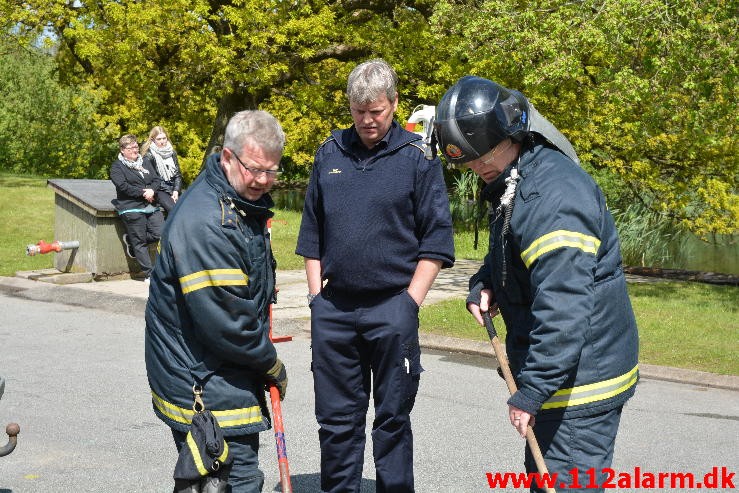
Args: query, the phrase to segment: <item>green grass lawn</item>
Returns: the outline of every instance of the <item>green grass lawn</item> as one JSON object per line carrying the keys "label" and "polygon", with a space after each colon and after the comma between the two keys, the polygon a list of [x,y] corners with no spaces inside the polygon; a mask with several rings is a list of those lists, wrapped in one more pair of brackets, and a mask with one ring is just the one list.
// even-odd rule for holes
{"label": "green grass lawn", "polygon": [[[656,282],[648,284],[629,284],[629,293],[639,328],[640,348],[640,361],[644,363],[698,370],[722,374],[739,375],[739,320],[737,311],[739,306],[739,289],[731,286],[718,286],[689,282]],[[449,336],[484,341],[488,340],[486,331],[477,324],[464,307],[464,299],[460,298],[422,307],[420,314],[420,324],[423,331]],[[505,326],[500,316],[494,319],[501,341],[505,336]]]}
{"label": "green grass lawn", "polygon": [[286,270],[303,269],[304,265],[303,257],[298,256],[294,253],[302,215],[300,212],[277,209],[272,220],[272,242],[273,252],[278,264],[278,269]]}
{"label": "green grass lawn", "polygon": [[[658,282],[649,284],[630,284],[629,289],[640,332],[640,361],[646,363],[701,370],[714,373],[739,375],[739,325],[737,314],[739,303],[739,288],[684,282]],[[54,207],[54,193],[46,185],[46,179],[5,174],[0,174],[0,275],[11,276],[17,271],[53,267],[53,254],[26,257],[25,246],[43,240],[49,242],[53,240]],[[464,299],[458,299],[422,307],[420,314],[422,331],[483,341],[487,340],[486,332],[476,324],[464,307]],[[299,212],[277,209],[272,222],[273,250],[280,269],[303,269],[303,259],[294,253],[301,217]],[[454,235],[457,258],[482,259],[487,249],[487,233],[481,230],[478,250],[472,249],[473,237],[471,232]],[[495,320],[501,340],[505,335],[505,326],[498,316]]]}
{"label": "green grass lawn", "polygon": [[34,177],[25,177],[14,175],[0,174],[0,276],[13,276],[16,271],[39,269],[52,267],[54,258],[52,254],[41,255],[30,257],[25,254],[26,246],[42,240],[49,242],[53,241],[54,217],[54,192],[46,186],[46,179]]}
{"label": "green grass lawn", "polygon": [[691,282],[662,282],[647,284],[629,284],[629,291],[640,331],[640,360],[651,364],[682,367],[723,374],[739,375],[739,288],[730,286],[716,286]]}

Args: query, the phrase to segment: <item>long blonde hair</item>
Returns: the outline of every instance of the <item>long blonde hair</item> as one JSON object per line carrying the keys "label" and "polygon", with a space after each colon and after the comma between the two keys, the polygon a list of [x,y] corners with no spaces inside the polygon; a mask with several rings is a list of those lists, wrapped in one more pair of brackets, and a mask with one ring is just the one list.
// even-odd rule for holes
{"label": "long blonde hair", "polygon": [[165,129],[161,126],[156,126],[151,129],[148,137],[141,148],[140,155],[145,156],[153,142],[156,136],[163,133],[169,141],[169,136]]}

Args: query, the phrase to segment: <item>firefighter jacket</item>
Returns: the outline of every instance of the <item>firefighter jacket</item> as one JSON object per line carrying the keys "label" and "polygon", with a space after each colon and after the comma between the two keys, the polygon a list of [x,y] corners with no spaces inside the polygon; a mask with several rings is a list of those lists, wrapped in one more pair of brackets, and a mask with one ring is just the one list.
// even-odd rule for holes
{"label": "firefighter jacket", "polygon": [[145,359],[155,413],[173,429],[187,432],[193,415],[193,385],[201,386],[203,404],[216,418],[225,436],[249,434],[267,429],[269,425],[264,396],[265,374],[276,361],[276,351],[269,337],[269,305],[274,301],[275,269],[266,222],[271,216],[272,199],[266,195],[256,202],[242,200],[229,184],[221,168],[219,154],[209,158],[204,171],[182,197],[166,223],[160,245],[160,252],[152,275],[146,314]]}
{"label": "firefighter jacket", "polygon": [[498,208],[511,168],[485,187],[482,197],[491,202],[489,251],[483,267],[470,281],[471,292],[484,287],[492,290],[506,325],[506,350],[519,390],[508,400],[510,404],[542,419],[591,415],[620,406],[633,395],[638,378],[638,340],[636,323],[627,292],[616,228],[601,190],[588,174],[562,153],[541,143],[523,147],[517,166],[520,177],[516,191],[509,231],[502,236],[506,212]]}

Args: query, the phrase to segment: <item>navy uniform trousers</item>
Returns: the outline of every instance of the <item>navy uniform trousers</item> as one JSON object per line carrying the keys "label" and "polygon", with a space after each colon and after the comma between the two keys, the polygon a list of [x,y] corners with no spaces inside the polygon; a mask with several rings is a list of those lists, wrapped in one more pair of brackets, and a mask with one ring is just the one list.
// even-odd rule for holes
{"label": "navy uniform trousers", "polygon": [[406,291],[370,297],[338,293],[327,287],[311,304],[312,367],[315,393],[315,411],[318,424],[321,453],[321,489],[328,493],[355,493],[360,491],[364,456],[366,415],[371,391],[374,399],[375,413],[372,435],[378,493],[414,493],[413,458],[413,442],[410,414],[415,402],[421,371],[418,332],[418,306]]}
{"label": "navy uniform trousers", "polygon": [[[554,490],[561,491],[589,493],[606,491],[602,486],[608,481],[614,481],[612,476],[605,474],[603,469],[611,467],[616,437],[620,421],[622,405],[611,410],[588,416],[557,420],[537,421],[533,428],[550,474],[557,474],[557,482],[554,486]],[[534,474],[537,470],[535,462],[527,443],[525,457],[526,471]],[[535,493],[545,493],[545,489],[532,485],[530,492]]]}

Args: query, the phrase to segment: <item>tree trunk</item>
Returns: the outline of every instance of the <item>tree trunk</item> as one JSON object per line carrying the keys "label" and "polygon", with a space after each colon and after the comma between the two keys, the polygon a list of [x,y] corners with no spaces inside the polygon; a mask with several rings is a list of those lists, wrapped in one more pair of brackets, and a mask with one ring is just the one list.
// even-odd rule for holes
{"label": "tree trunk", "polygon": [[219,99],[217,113],[213,125],[210,138],[205,152],[201,166],[201,170],[203,169],[208,157],[212,154],[220,152],[223,142],[226,126],[230,118],[237,112],[246,109],[252,109],[247,107],[250,101],[246,94],[236,91],[225,95]]}

